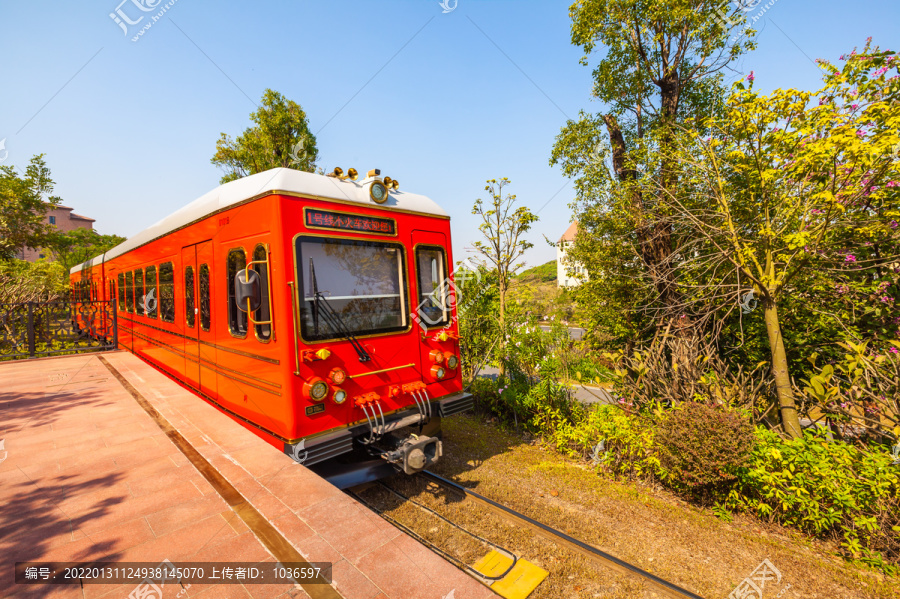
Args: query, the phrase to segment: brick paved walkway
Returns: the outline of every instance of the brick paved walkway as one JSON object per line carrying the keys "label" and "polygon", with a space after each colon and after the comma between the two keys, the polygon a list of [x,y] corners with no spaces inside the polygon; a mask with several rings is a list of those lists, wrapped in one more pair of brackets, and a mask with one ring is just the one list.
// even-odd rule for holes
{"label": "brick paved walkway", "polygon": [[[128,597],[135,585],[104,585],[27,587],[13,584],[13,564],[17,561],[183,561],[274,561],[268,550],[98,358],[94,355],[0,364],[0,438],[5,440],[6,457],[0,456],[0,595],[68,597]],[[309,562],[334,562],[334,588],[346,599],[440,599],[449,596],[459,599],[495,597],[489,590],[353,500],[131,354],[118,351],[102,355]],[[164,597],[310,597],[301,588],[288,585],[195,585],[185,590],[169,584]]]}

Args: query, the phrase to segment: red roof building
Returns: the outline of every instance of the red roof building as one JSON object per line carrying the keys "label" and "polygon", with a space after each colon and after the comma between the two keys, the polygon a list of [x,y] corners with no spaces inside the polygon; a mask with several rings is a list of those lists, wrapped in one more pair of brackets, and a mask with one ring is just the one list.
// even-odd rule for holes
{"label": "red roof building", "polygon": [[[61,205],[54,208],[48,209],[45,216],[45,222],[49,223],[57,228],[62,232],[66,232],[81,228],[84,229],[92,229],[95,219],[79,215],[74,213],[73,208]],[[32,262],[47,256],[46,251],[29,248],[24,248],[17,253],[16,258]]]}
{"label": "red roof building", "polygon": [[587,279],[587,271],[579,264],[568,259],[567,254],[568,249],[574,243],[578,230],[578,225],[576,220],[567,229],[559,240],[557,247],[557,279],[559,287],[571,287],[576,286]]}

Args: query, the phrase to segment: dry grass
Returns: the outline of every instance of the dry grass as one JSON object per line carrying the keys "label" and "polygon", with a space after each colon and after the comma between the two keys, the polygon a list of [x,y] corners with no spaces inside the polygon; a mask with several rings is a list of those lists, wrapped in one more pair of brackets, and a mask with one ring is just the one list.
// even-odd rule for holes
{"label": "dry grass", "polygon": [[[798,533],[744,517],[728,523],[665,492],[638,485],[604,480],[586,467],[472,417],[464,415],[444,420],[444,458],[435,472],[652,573],[708,599],[724,598],[767,557],[782,573],[781,583],[766,585],[764,597],[849,599],[900,597],[899,582],[845,562],[833,555],[834,547],[815,542]],[[531,533],[448,491],[420,479],[401,476],[387,481],[388,485],[471,531],[550,571],[550,575],[536,590],[532,598],[624,598],[660,596],[636,578],[617,573]],[[376,485],[362,492],[363,497],[458,560],[471,565],[491,548],[414,505],[404,502]]]}

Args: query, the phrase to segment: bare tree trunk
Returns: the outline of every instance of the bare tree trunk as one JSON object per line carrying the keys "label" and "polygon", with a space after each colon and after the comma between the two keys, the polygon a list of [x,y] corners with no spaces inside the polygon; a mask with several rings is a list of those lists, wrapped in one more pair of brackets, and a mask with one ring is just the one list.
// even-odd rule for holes
{"label": "bare tree trunk", "polygon": [[505,315],[506,286],[501,280],[499,283],[499,300],[500,304],[499,309],[500,348],[501,361],[499,359],[499,376],[502,380],[506,373],[505,356],[507,343],[506,342]]}
{"label": "bare tree trunk", "polygon": [[766,298],[764,306],[764,316],[769,340],[773,373],[775,381],[782,424],[786,433],[794,439],[803,437],[789,374],[785,347],[781,330],[776,303],[770,298]]}

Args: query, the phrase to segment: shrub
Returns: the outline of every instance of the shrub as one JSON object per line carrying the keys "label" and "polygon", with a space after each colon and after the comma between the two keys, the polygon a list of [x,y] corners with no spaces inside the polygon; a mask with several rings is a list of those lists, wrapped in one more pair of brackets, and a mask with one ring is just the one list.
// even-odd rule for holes
{"label": "shrub", "polygon": [[615,405],[595,404],[590,406],[581,406],[573,412],[574,417],[570,420],[557,422],[553,432],[547,437],[559,450],[572,457],[580,457],[591,460],[594,465],[615,476],[625,475],[641,479],[662,477],[666,474],[653,450],[654,440],[653,420],[630,415]]}
{"label": "shrub", "polygon": [[757,443],[747,466],[739,471],[737,484],[728,495],[726,506],[732,509],[748,509],[756,512],[760,517],[796,527],[816,536],[839,539],[848,556],[888,569],[878,552],[885,552],[884,558],[897,560],[897,539],[900,534],[900,504],[896,499],[900,486],[900,469],[892,463],[892,455],[875,447],[867,451],[846,443],[831,441],[823,430],[807,430],[801,439],[783,440],[775,433],[761,427],[756,430]]}
{"label": "shrub", "polygon": [[755,443],[753,427],[749,420],[738,412],[717,406],[688,402],[669,412],[658,426],[656,436],[656,448],[662,465],[668,472],[664,482],[675,489],[695,492],[708,487],[717,486],[737,478],[737,470],[746,463]]}

